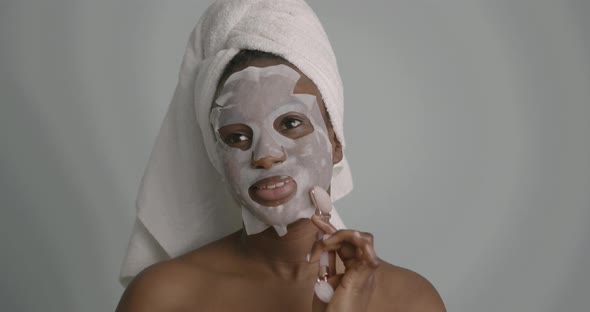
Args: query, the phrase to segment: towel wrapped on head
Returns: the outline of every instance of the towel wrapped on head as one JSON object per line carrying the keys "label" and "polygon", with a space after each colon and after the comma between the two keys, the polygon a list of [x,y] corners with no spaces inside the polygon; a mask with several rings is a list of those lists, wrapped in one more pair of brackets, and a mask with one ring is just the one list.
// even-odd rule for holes
{"label": "towel wrapped on head", "polygon": [[[217,0],[209,7],[191,33],[180,70],[178,85],[151,154],[137,197],[137,217],[120,275],[120,282],[125,285],[144,268],[152,264],[193,250],[238,230],[241,226],[240,209],[229,193],[216,168],[220,166],[216,155],[214,137],[209,120],[209,114],[219,80],[228,62],[241,50],[256,50],[271,53],[281,57],[297,67],[316,84],[321,94],[337,138],[344,148],[345,143],[343,132],[343,89],[335,57],[323,27],[312,9],[302,0]],[[331,196],[333,202],[352,191],[352,180],[346,157],[334,166],[331,187]],[[332,222],[338,227],[344,227],[336,211],[332,211]]]}

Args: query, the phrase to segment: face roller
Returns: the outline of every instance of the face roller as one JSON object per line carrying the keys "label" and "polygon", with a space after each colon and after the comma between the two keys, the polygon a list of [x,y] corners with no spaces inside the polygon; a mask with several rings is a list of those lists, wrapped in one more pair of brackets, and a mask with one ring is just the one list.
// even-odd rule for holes
{"label": "face roller", "polygon": [[[318,277],[314,289],[316,295],[322,302],[328,303],[332,297],[334,293],[332,286],[328,282],[329,274],[329,253],[325,251],[320,255]],[[332,209],[331,198],[330,200],[329,194],[322,189],[316,186],[311,190],[313,201],[319,212],[319,216],[327,222],[329,222],[331,216],[330,213]],[[325,234],[321,229],[318,233],[318,240],[322,240],[329,234]]]}

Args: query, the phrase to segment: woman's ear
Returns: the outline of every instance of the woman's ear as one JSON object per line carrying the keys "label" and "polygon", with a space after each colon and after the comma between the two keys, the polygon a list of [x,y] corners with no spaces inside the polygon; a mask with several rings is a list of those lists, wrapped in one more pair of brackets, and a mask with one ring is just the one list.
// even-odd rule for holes
{"label": "woman's ear", "polygon": [[333,164],[337,164],[341,161],[343,157],[343,153],[342,146],[337,138],[333,129],[331,125],[328,128],[328,134],[330,141],[332,145],[332,152]]}

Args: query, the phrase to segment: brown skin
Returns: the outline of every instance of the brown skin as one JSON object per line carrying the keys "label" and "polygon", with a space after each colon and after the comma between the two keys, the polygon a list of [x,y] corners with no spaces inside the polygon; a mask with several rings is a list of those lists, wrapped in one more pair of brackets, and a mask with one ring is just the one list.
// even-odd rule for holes
{"label": "brown skin", "polygon": [[[318,216],[314,216],[310,219],[302,219],[288,226],[288,233],[280,238],[272,227],[258,234],[248,235],[242,230],[177,258],[155,264],[142,271],[125,290],[116,312],[209,311],[356,311],[403,311],[440,312],[445,310],[442,300],[432,285],[417,273],[390,264],[376,257],[372,234],[350,230],[338,230]],[[328,306],[315,297],[313,288],[318,272],[318,260],[322,251],[337,252],[345,267],[344,272],[329,279],[335,290],[334,296]],[[314,83],[288,62],[275,59],[257,59],[247,65],[263,67],[281,64],[289,65],[302,75],[296,86],[295,93],[315,94],[328,129],[333,149],[333,163],[342,161],[342,148],[335,135],[319,92]],[[266,157],[258,160],[253,160],[252,166],[265,170],[282,160]],[[330,238],[317,242],[318,229],[332,234]],[[307,263],[306,256],[309,252],[312,260]]]}

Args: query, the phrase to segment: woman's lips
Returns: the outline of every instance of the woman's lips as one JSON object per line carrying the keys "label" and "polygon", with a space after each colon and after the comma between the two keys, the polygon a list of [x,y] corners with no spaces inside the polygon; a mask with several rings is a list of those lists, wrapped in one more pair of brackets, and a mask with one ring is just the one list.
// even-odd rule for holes
{"label": "woman's lips", "polygon": [[296,182],[290,176],[272,176],[258,181],[249,188],[249,197],[260,205],[271,207],[278,206],[287,202],[296,194],[297,186]]}

